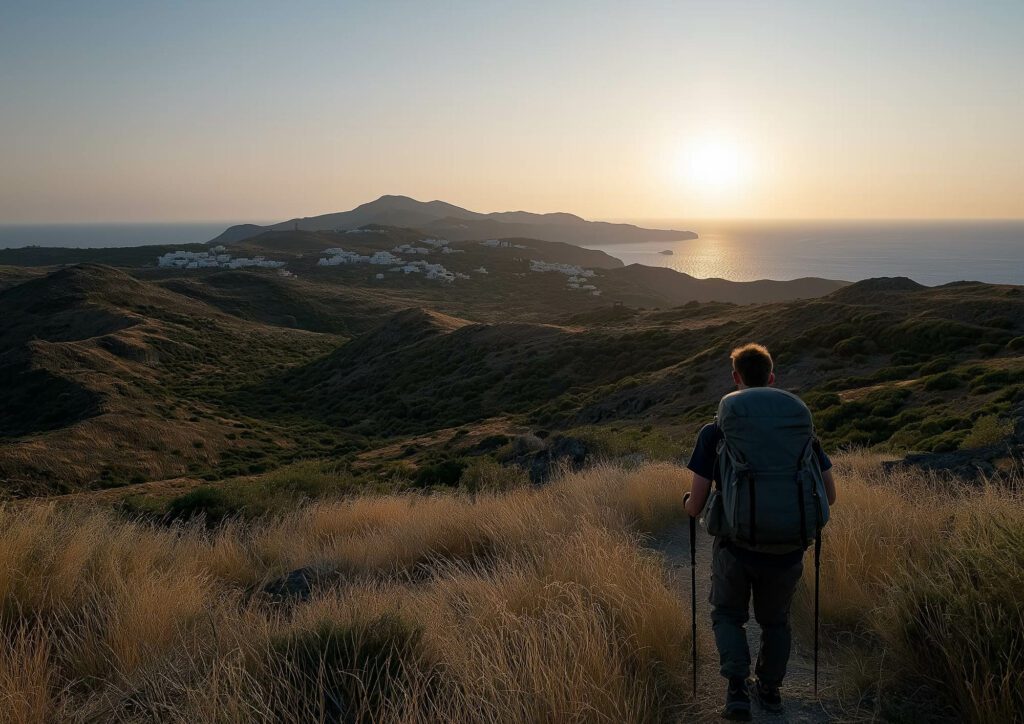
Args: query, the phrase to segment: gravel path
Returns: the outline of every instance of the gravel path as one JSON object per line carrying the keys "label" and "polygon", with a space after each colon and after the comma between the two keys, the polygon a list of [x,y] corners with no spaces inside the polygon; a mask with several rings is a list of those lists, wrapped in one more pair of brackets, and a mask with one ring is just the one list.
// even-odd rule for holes
{"label": "gravel path", "polygon": [[[819,697],[816,701],[813,692],[813,645],[795,636],[786,679],[782,688],[786,711],[781,715],[770,715],[753,706],[753,721],[768,724],[805,724],[823,722],[855,722],[880,721],[871,712],[862,710],[854,703],[839,701],[835,691],[835,672],[827,662],[827,655],[822,650],[819,666]],[[718,674],[718,657],[711,628],[709,596],[712,540],[698,525],[697,542],[697,631],[699,654],[697,706],[680,721],[693,722],[721,722],[720,713],[725,697],[725,680]],[[653,549],[663,554],[680,596],[689,602],[690,592],[690,562],[688,525],[685,521],[668,529],[648,543]],[[746,629],[752,660],[756,659],[761,630],[752,615]]]}

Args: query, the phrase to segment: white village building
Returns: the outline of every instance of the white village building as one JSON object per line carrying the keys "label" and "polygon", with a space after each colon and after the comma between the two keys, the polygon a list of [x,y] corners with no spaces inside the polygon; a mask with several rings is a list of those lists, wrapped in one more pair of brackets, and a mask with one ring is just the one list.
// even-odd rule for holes
{"label": "white village building", "polygon": [[251,258],[241,257],[233,258],[230,254],[224,253],[225,246],[217,246],[209,251],[198,252],[188,251],[172,251],[158,257],[157,262],[158,267],[165,268],[182,268],[186,269],[209,268],[230,268],[235,269],[253,267],[282,269],[286,262],[269,260],[262,256]]}
{"label": "white village building", "polygon": [[[408,261],[397,256],[392,252],[381,250],[375,252],[369,256],[360,254],[340,248],[331,248],[324,251],[327,256],[320,258],[317,262],[319,266],[333,266],[345,264],[366,264],[388,266],[390,272],[401,272],[405,274],[422,274],[427,278],[449,282],[459,278],[470,278],[466,275],[458,275],[448,270],[442,265],[422,260]],[[384,279],[384,273],[377,273],[375,279]],[[394,251],[399,251],[403,247],[396,247]],[[423,253],[430,252],[424,248]],[[418,256],[421,252],[415,252]]]}

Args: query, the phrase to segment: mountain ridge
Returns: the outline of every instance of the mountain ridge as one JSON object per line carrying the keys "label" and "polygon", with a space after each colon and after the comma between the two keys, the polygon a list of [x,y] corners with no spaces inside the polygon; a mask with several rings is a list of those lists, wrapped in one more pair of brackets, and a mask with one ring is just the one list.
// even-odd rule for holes
{"label": "mountain ridge", "polygon": [[265,231],[280,230],[323,231],[356,229],[370,224],[414,228],[445,235],[452,240],[465,240],[495,237],[499,238],[521,236],[576,244],[629,243],[642,241],[696,239],[697,235],[693,231],[647,229],[630,224],[590,221],[571,213],[559,212],[539,214],[520,210],[487,213],[475,212],[438,199],[425,202],[401,195],[384,195],[375,200],[364,203],[348,211],[334,212],[308,217],[298,217],[266,226],[243,224],[230,227],[212,240],[211,244],[237,243]]}

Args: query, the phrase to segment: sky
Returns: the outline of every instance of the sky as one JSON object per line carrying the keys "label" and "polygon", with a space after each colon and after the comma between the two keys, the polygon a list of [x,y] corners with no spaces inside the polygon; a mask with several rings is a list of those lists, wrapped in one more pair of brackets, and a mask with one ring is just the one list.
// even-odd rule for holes
{"label": "sky", "polygon": [[387,193],[444,200],[479,211],[569,211],[591,218],[1024,218],[1024,2],[719,0],[490,2],[309,1],[0,0],[0,223],[111,221],[273,220],[344,210]]}

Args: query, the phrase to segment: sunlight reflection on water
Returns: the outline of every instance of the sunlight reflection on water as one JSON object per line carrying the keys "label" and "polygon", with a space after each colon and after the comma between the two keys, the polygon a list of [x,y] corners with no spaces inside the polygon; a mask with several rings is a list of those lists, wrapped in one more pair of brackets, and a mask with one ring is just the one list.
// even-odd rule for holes
{"label": "sunlight reflection on water", "polygon": [[[1024,284],[1024,221],[997,222],[976,221],[938,222],[669,222],[632,222],[650,227],[693,229],[701,236],[696,240],[593,246],[626,262],[667,267],[700,278],[717,277],[740,281],[763,279],[790,279],[813,276],[854,281],[878,276],[908,276],[927,285],[966,279],[999,283]],[[671,249],[672,256],[659,253]]]}

